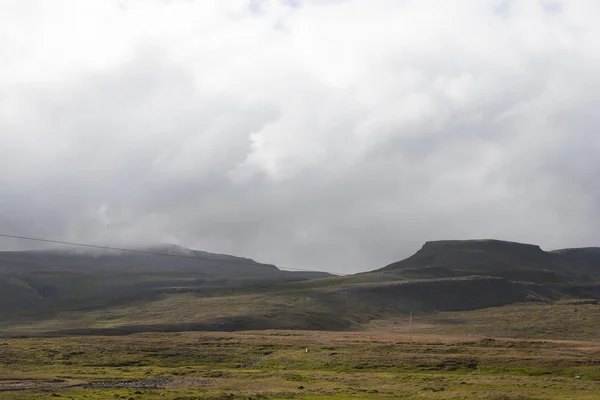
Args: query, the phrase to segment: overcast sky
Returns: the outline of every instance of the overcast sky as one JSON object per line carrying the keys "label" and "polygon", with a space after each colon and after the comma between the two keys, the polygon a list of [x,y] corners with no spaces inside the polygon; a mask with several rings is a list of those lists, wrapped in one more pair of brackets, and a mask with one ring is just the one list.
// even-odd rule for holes
{"label": "overcast sky", "polygon": [[[104,244],[132,245],[143,242],[168,242],[208,251],[247,256],[282,267],[354,272],[378,268],[414,253],[425,241],[441,239],[494,238],[540,244],[544,249],[600,245],[600,3],[596,0],[545,1],[541,0],[194,0],[1,0],[0,5],[0,233]],[[0,239],[0,249],[18,249],[32,244]]]}

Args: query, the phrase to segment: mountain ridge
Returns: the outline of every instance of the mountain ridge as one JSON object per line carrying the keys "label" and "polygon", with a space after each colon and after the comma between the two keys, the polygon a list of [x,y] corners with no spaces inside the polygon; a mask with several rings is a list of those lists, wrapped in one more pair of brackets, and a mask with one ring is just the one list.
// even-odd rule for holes
{"label": "mountain ridge", "polygon": [[399,261],[391,263],[375,271],[403,273],[407,271],[415,273],[423,271],[458,274],[481,274],[504,277],[515,280],[523,280],[541,283],[559,280],[567,282],[572,281],[588,281],[600,279],[600,248],[589,247],[564,249],[551,251],[543,251],[539,245],[491,239],[477,239],[473,240],[450,240],[428,241],[416,253],[409,257]]}
{"label": "mountain ridge", "polygon": [[0,314],[31,309],[69,302],[82,302],[94,298],[104,298],[108,301],[125,296],[131,298],[137,295],[142,297],[159,288],[199,286],[205,287],[224,286],[238,286],[258,282],[283,282],[328,277],[328,273],[284,271],[271,264],[260,263],[252,259],[187,249],[177,246],[161,244],[130,251],[92,248],[78,249],[54,249],[23,251],[0,251]]}
{"label": "mountain ridge", "polygon": [[[322,273],[285,272],[274,266],[253,261],[227,264],[236,257],[222,259],[175,257],[160,257],[147,254],[114,255],[89,258],[89,264],[82,263],[87,257],[79,255],[53,259],[39,254],[20,257],[21,267],[10,269],[6,263],[7,253],[0,253],[0,300],[3,292],[21,296],[21,306],[11,309],[8,302],[0,301],[0,312],[5,322],[0,319],[0,332],[42,332],[58,334],[122,334],[151,331],[277,329],[313,329],[336,330],[359,329],[371,321],[402,317],[412,312],[418,315],[450,311],[466,311],[526,302],[547,304],[564,299],[600,299],[600,248],[580,248],[545,251],[536,245],[491,239],[427,241],[414,255],[374,271],[344,276],[332,276]],[[184,250],[176,246],[170,250],[180,253]]]}

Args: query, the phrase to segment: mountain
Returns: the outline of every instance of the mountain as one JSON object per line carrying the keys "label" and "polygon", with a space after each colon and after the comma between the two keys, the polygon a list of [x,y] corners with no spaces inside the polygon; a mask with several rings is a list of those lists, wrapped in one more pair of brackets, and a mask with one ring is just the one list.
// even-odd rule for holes
{"label": "mountain", "polygon": [[328,273],[316,272],[295,272],[278,270],[274,265],[259,263],[251,259],[188,249],[172,245],[156,245],[138,249],[138,252],[92,249],[28,251],[10,251],[0,252],[0,314],[76,302],[86,304],[93,301],[101,303],[124,298],[142,298],[161,288],[238,286],[261,282],[283,282],[328,277]]}
{"label": "mountain", "polygon": [[564,263],[568,264],[573,269],[579,272],[596,278],[600,277],[600,248],[596,247],[590,247],[588,248],[576,248],[556,250],[551,252],[554,257]]}
{"label": "mountain", "polygon": [[[420,315],[448,311],[466,311],[524,302],[548,304],[562,299],[600,299],[600,248],[566,249],[547,252],[535,245],[495,240],[429,241],[412,256],[371,272],[334,277],[324,273],[288,272],[245,258],[201,252],[171,245],[159,245],[143,248],[146,254],[98,251],[0,252],[0,325],[0,334],[120,334],[151,331],[282,329],[345,330],[360,329],[373,320],[388,321],[406,316],[410,312]],[[171,254],[162,257],[148,253]]]}
{"label": "mountain", "polygon": [[545,284],[572,283],[590,283],[600,279],[600,248],[574,249],[567,249],[549,252],[544,251],[536,245],[496,240],[449,240],[443,241],[428,242],[416,253],[407,259],[390,264],[379,270],[380,272],[396,274],[406,277],[434,278],[479,275],[501,277],[516,281],[525,281]]}

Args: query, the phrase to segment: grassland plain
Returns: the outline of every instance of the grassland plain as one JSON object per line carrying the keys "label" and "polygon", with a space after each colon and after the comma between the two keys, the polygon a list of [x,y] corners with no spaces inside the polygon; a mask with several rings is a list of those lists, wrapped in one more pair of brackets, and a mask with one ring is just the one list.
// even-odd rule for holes
{"label": "grassland plain", "polygon": [[[595,300],[562,300],[546,303],[519,303],[498,307],[493,307],[476,310],[453,312],[443,312],[419,315],[414,320],[419,333],[428,334],[454,335],[473,337],[496,337],[530,339],[550,339],[600,341],[600,304]],[[406,316],[375,320],[364,325],[366,329],[376,331],[387,330],[385,331],[402,333],[406,331]]]}
{"label": "grassland plain", "polygon": [[107,337],[100,336],[41,338],[0,338],[0,398],[13,400],[52,399],[370,399],[480,399],[505,400],[562,399],[597,399],[600,392],[600,342],[584,341],[475,338],[462,335],[446,336],[418,333],[410,343],[407,333],[381,332],[256,331],[252,332],[229,332],[152,333]]}

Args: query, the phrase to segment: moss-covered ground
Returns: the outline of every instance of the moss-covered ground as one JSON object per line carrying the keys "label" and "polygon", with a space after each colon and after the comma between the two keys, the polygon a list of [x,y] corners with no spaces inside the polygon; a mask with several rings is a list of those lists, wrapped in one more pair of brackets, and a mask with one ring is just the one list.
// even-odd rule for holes
{"label": "moss-covered ground", "polygon": [[471,338],[460,335],[448,336],[416,334],[411,342],[405,333],[371,332],[257,331],[232,333],[212,332],[139,334],[127,336],[101,337],[13,338],[0,340],[0,399],[20,400],[45,399],[369,399],[480,399],[506,400],[555,399],[598,399],[600,391],[600,343],[589,341]]}

